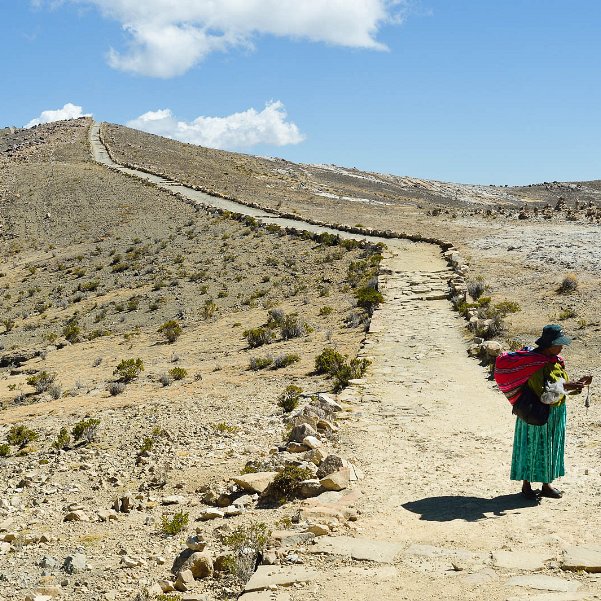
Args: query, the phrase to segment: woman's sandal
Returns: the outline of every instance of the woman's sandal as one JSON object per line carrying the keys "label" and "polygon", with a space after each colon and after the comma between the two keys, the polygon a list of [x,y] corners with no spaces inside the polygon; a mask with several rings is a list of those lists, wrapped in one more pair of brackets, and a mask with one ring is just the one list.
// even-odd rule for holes
{"label": "woman's sandal", "polygon": [[536,500],[540,497],[539,496],[538,492],[533,490],[532,488],[528,489],[522,488],[521,493],[526,499],[531,500]]}
{"label": "woman's sandal", "polygon": [[552,498],[553,498],[557,499],[562,497],[563,493],[559,490],[552,487],[543,487],[540,494],[541,497]]}

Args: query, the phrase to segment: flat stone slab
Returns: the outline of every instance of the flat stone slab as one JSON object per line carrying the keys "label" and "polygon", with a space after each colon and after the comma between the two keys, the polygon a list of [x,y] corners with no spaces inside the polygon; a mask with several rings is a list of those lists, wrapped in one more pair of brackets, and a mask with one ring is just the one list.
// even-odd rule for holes
{"label": "flat stone slab", "polygon": [[263,493],[273,481],[278,474],[278,472],[258,472],[238,476],[231,478],[235,483],[243,489],[250,492],[259,493]]}
{"label": "flat stone slab", "polygon": [[320,576],[318,571],[299,566],[288,566],[286,567],[261,565],[252,576],[244,588],[245,593],[267,589],[271,586],[291,586],[296,583],[300,583],[313,581]]}
{"label": "flat stone slab", "polygon": [[546,562],[554,558],[552,553],[543,553],[532,551],[497,551],[493,553],[493,565],[500,568],[511,570],[517,570],[532,571],[542,569]]}
{"label": "flat stone slab", "polygon": [[524,576],[517,576],[509,579],[506,583],[507,586],[518,586],[535,589],[542,590],[564,592],[576,592],[580,586],[580,583],[566,580],[557,577],[544,575],[526,575]]}
{"label": "flat stone slab", "polygon": [[566,593],[558,592],[560,593],[546,593],[534,595],[520,596],[508,597],[506,601],[580,601],[588,599],[592,599],[591,595],[587,593],[570,592]]}
{"label": "flat stone slab", "polygon": [[324,536],[319,538],[316,544],[308,550],[313,553],[317,553],[334,555],[349,556],[354,559],[358,560],[392,564],[403,548],[403,544],[368,539],[364,538],[356,538],[344,536],[336,537],[328,537]]}
{"label": "flat stone slab", "polygon": [[601,573],[601,546],[597,545],[588,545],[586,546],[576,546],[568,548],[565,553],[562,564],[562,569],[566,570],[575,571],[583,570],[588,572]]}

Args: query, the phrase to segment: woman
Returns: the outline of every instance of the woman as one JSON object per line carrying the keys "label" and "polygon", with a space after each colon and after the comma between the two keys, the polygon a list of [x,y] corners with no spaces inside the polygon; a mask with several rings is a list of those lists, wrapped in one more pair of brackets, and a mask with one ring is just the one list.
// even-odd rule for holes
{"label": "woman", "polygon": [[566,394],[579,394],[585,385],[589,385],[592,379],[590,375],[569,383],[563,360],[559,355],[563,346],[571,344],[571,339],[564,335],[561,326],[552,324],[544,327],[541,337],[536,340],[536,347],[532,352],[545,356],[545,364],[528,379],[527,385],[534,393],[550,406],[548,422],[542,426],[530,425],[519,418],[516,419],[511,470],[511,480],[523,480],[522,494],[530,499],[536,499],[538,495],[532,488],[531,482],[542,482],[542,489],[539,494],[543,497],[558,498],[562,497],[562,492],[551,485],[554,479],[564,475],[564,451],[566,424]]}

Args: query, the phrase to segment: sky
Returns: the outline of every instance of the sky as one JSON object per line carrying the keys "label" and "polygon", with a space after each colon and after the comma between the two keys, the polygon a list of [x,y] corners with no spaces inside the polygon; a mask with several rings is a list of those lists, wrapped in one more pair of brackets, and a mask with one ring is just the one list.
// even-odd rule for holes
{"label": "sky", "polygon": [[97,120],[121,124],[195,144],[307,163],[329,163],[372,171],[464,183],[510,184],[601,179],[601,1],[591,0],[0,0],[0,91],[0,126],[30,126],[44,122],[90,114]]}

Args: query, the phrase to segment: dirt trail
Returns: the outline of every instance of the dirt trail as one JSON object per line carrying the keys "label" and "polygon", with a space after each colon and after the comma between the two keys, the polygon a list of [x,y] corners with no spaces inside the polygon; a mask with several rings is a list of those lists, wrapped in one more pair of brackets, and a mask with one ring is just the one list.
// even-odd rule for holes
{"label": "dirt trail", "polygon": [[[598,450],[591,451],[577,432],[568,443],[566,465],[575,466],[561,484],[568,494],[561,500],[544,499],[540,506],[517,495],[518,485],[508,480],[513,424],[508,404],[487,379],[486,371],[467,357],[462,322],[444,296],[449,273],[437,247],[398,240],[385,240],[389,250],[382,265],[381,288],[386,301],[373,317],[362,353],[373,361],[367,377],[340,395],[350,408],[341,431],[342,450],[365,474],[350,494],[333,495],[332,506],[351,505],[361,513],[352,532],[337,532],[354,537],[323,537],[303,555],[306,569],[317,568],[308,583],[285,593],[265,592],[251,599],[301,600],[428,599],[519,599],[560,600],[601,598],[601,580],[597,575],[561,571],[559,565],[563,552],[572,545],[596,545],[601,526]],[[376,561],[355,562],[356,550],[374,547]],[[97,130],[91,129],[96,158],[108,163],[98,150]],[[581,402],[568,410],[582,416]],[[324,231],[308,224],[307,229]],[[237,212],[247,212],[240,204]]]}

